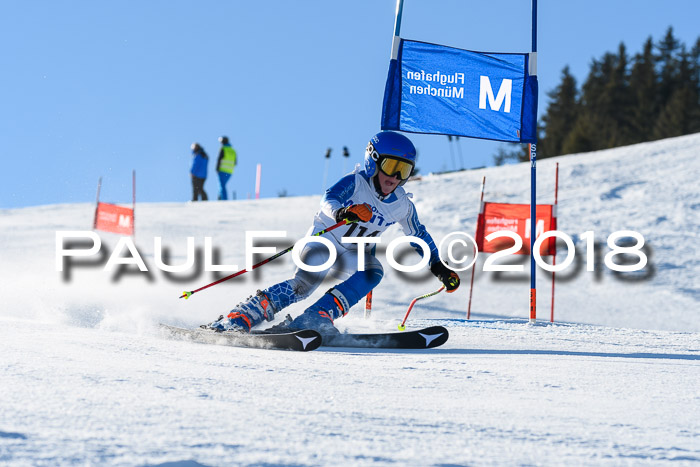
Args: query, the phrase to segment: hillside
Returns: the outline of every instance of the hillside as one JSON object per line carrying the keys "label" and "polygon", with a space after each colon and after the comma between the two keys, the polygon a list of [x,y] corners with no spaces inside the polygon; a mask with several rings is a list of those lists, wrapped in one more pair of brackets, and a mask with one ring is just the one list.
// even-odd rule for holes
{"label": "hillside", "polygon": [[[559,229],[572,237],[576,246],[575,263],[557,276],[555,319],[559,321],[638,328],[700,331],[700,247],[697,241],[700,228],[700,164],[697,157],[700,134],[611,150],[544,160],[538,164],[538,202],[554,202],[554,163],[560,162]],[[56,230],[90,230],[95,207],[88,204],[46,206],[2,211],[2,254],[5,309],[15,315],[92,322],[150,323],[169,315],[193,325],[221,313],[254,290],[287,278],[294,265],[289,254],[257,271],[211,289],[186,302],[172,298],[221,277],[192,268],[185,273],[167,275],[154,266],[154,237],[162,237],[163,248],[171,252],[170,265],[185,262],[187,237],[194,237],[196,249],[203,250],[205,237],[211,237],[220,264],[245,266],[245,231],[286,230],[287,237],[267,241],[281,249],[292,244],[305,233],[318,206],[320,196],[228,202],[137,204],[135,243],[150,271],[142,274],[133,266],[118,276],[97,266],[75,266],[63,275],[55,271]],[[521,164],[441,175],[429,175],[408,184],[421,219],[438,243],[450,232],[463,231],[473,235],[479,204],[479,184],[486,175],[486,200],[517,203],[529,202],[529,165]],[[483,273],[483,254],[476,268],[473,310],[475,318],[526,318],[529,292],[529,268],[526,257],[514,258],[526,266],[524,273]],[[376,319],[398,319],[411,298],[435,289],[437,282],[429,273],[399,274],[387,267],[387,274],[375,293]],[[613,273],[603,263],[608,234],[621,230],[635,230],[644,236],[649,264],[639,273]],[[460,318],[466,315],[469,273],[461,272],[464,285],[457,293],[436,297],[422,313],[431,318]],[[538,317],[549,319],[551,275],[540,270],[538,276]],[[586,244],[579,236],[592,230],[598,243],[596,271],[586,272]],[[102,232],[103,253],[111,253],[119,237]],[[382,242],[384,247],[401,232],[397,229]],[[201,257],[195,266],[204,268]]]}

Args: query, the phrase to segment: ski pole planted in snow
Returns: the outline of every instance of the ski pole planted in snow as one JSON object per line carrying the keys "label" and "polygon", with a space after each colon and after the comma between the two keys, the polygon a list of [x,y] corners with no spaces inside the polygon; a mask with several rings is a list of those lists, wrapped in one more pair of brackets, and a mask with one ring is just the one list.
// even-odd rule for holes
{"label": "ski pole planted in snow", "polygon": [[[193,294],[210,287],[238,276],[246,272],[250,272],[246,268],[202,287],[192,291],[184,291],[182,295],[178,298],[183,298],[187,299]],[[251,270],[255,269],[293,250],[294,244],[288,248],[252,266]],[[341,226],[355,222],[345,219],[331,226],[312,235],[313,236],[319,236],[331,231]]]}
{"label": "ski pole planted in snow", "polygon": [[436,295],[445,289],[444,285],[439,290],[417,297],[412,300],[410,304],[402,322],[398,326],[399,331],[405,331],[405,323],[413,307],[418,300]]}

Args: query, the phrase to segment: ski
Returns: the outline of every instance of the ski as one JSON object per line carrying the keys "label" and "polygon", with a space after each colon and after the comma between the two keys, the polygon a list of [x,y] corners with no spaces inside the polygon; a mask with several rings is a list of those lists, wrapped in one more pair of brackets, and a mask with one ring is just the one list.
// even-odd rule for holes
{"label": "ski", "polygon": [[322,343],[321,335],[313,330],[292,331],[287,333],[256,333],[250,334],[232,331],[228,332],[218,332],[207,329],[187,329],[164,324],[160,324],[160,328],[171,337],[199,343],[240,347],[275,349],[301,351],[311,351],[317,349]]}
{"label": "ski", "polygon": [[390,333],[368,334],[340,334],[332,336],[324,336],[323,345],[331,347],[376,348],[417,349],[433,348],[442,345],[448,340],[449,334],[446,328],[439,326],[433,326],[424,329],[409,331]]}

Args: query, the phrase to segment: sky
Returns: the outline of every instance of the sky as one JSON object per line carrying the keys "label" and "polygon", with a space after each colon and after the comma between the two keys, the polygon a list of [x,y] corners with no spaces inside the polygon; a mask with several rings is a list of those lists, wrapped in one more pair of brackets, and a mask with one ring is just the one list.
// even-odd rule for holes
{"label": "sky", "polygon": [[[205,189],[214,200],[218,190],[214,164],[219,150],[218,136],[227,135],[240,158],[228,187],[239,200],[254,196],[256,165],[262,164],[261,198],[318,194],[362,160],[367,140],[380,129],[381,106],[389,60],[396,4],[394,0],[245,2],[241,1],[29,1],[0,3],[3,25],[0,29],[0,138],[5,175],[0,186],[0,209],[59,203],[94,202],[98,179],[102,178],[101,200],[116,203],[131,203],[131,172],[136,170],[136,202],[179,202],[191,199],[190,144],[198,141],[212,158]],[[568,66],[580,85],[586,78],[591,60],[616,50],[621,41],[632,56],[650,35],[658,43],[670,25],[679,40],[691,48],[699,35],[700,4],[696,0],[634,1],[610,0],[566,1],[538,0],[538,44],[539,116],[546,110],[548,92],[557,87],[563,67]],[[527,52],[531,50],[530,0],[452,1],[404,0],[401,37],[485,52]],[[419,151],[418,167],[422,173],[493,165],[493,155],[504,143],[464,139],[451,143],[442,135],[410,135]],[[342,158],[342,147],[348,146],[350,158]],[[332,148],[331,159],[324,159],[327,148]]]}

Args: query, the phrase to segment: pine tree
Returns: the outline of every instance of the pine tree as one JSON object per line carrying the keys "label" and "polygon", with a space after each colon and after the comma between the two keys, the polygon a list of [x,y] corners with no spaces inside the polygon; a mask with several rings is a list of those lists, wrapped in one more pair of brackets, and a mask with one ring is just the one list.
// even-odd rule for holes
{"label": "pine tree", "polygon": [[690,53],[692,74],[692,79],[694,84],[700,93],[700,37],[698,37],[695,44]]}
{"label": "pine tree", "polygon": [[635,55],[630,75],[630,92],[633,107],[631,111],[630,119],[631,143],[647,141],[651,138],[653,128],[659,114],[658,79],[655,67],[655,58],[653,54],[653,42],[650,36],[645,43],[641,54]]}
{"label": "pine tree", "polygon": [[582,87],[580,102],[580,110],[573,129],[565,139],[562,148],[563,153],[583,152],[607,148],[612,136],[616,131],[616,125],[609,113],[613,102],[608,85],[613,79],[613,75],[617,65],[617,59],[614,54],[606,53],[600,61],[594,59],[588,76]]}
{"label": "pine tree", "polygon": [[548,93],[550,100],[546,113],[543,117],[545,136],[538,144],[538,157],[544,158],[563,154],[562,150],[565,138],[573,129],[579,112],[578,103],[578,93],[576,80],[571,74],[568,65],[562,71],[561,80],[560,84],[552,91]]}
{"label": "pine tree", "polygon": [[[635,54],[630,64],[624,43],[620,43],[617,53],[607,53],[591,63],[589,73],[579,91],[567,65],[563,70],[559,85],[547,94],[549,98],[547,110],[538,125],[538,156],[542,158],[563,154],[592,151],[656,139],[700,132],[700,36],[690,51],[673,36],[673,29],[669,27],[663,39],[656,45],[649,36],[640,53]],[[500,148],[495,158],[496,163],[501,164],[509,160],[527,161],[529,157],[526,145],[509,150]]]}
{"label": "pine tree", "polygon": [[673,91],[667,103],[664,107],[654,127],[654,137],[663,138],[683,135],[700,131],[700,109],[698,105],[698,87],[695,83],[694,76],[695,72],[692,62],[691,54],[686,52],[685,46],[681,46],[678,62],[677,77],[677,86]]}
{"label": "pine tree", "polygon": [[599,142],[596,137],[596,124],[591,116],[590,112],[582,112],[577,119],[573,129],[564,140],[561,153],[566,154],[581,152],[587,152],[599,149]]}
{"label": "pine tree", "polygon": [[[679,62],[677,56],[677,52],[680,48],[680,42],[674,37],[672,27],[669,27],[663,40],[661,40],[657,46],[658,52],[656,59],[659,70],[659,85],[658,89],[659,105],[661,109],[665,108],[669,102],[675,90],[679,88]],[[658,136],[663,138],[665,136]]]}
{"label": "pine tree", "polygon": [[693,102],[694,108],[692,120],[690,126],[690,133],[700,132],[700,37],[698,37],[695,44],[691,50],[690,55],[690,68],[691,84],[696,100],[690,102]]}
{"label": "pine tree", "polygon": [[606,103],[605,113],[609,119],[609,133],[608,138],[604,145],[607,147],[615,147],[629,144],[633,141],[632,134],[631,114],[633,110],[633,99],[629,84],[628,59],[624,43],[620,43],[611,76],[605,88],[606,98]]}

